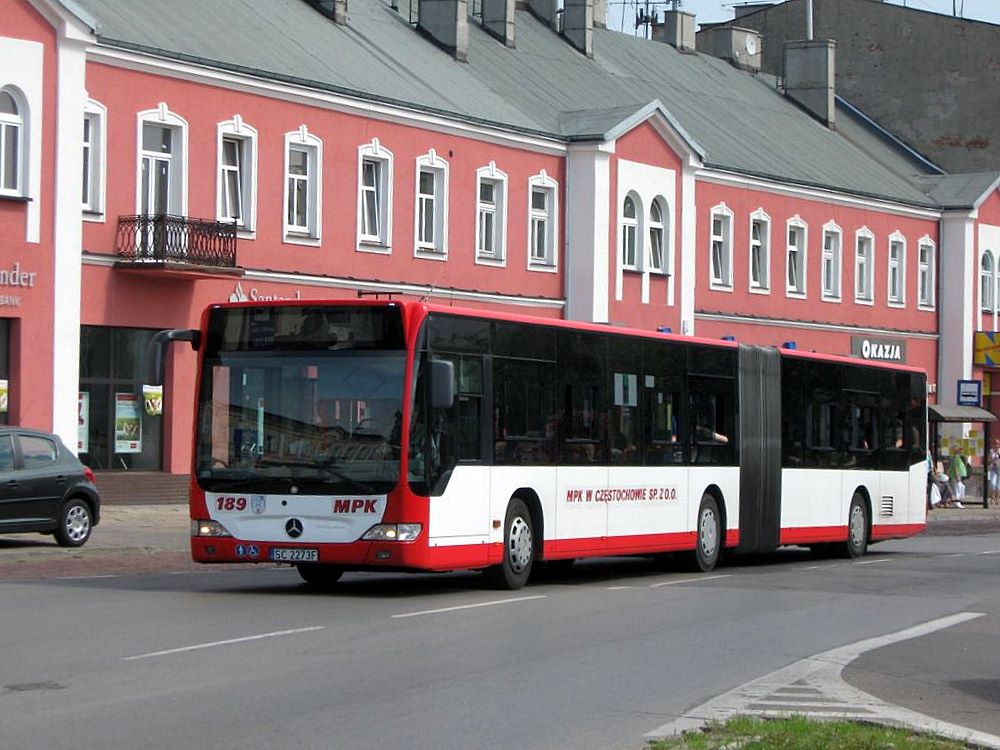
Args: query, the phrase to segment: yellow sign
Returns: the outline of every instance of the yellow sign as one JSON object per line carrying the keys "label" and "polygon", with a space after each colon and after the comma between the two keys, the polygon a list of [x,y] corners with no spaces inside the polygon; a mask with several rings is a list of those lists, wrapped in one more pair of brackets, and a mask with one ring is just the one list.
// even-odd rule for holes
{"label": "yellow sign", "polygon": [[1000,367],[1000,333],[995,332],[978,331],[974,333],[974,344],[973,363],[980,365]]}

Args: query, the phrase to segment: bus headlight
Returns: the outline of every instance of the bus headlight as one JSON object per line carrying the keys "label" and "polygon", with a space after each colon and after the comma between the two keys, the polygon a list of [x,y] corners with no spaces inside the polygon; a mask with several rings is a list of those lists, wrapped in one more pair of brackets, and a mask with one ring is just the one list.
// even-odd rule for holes
{"label": "bus headlight", "polygon": [[225,527],[217,521],[211,520],[191,520],[191,537],[230,537],[231,535]]}
{"label": "bus headlight", "polygon": [[363,535],[362,539],[370,541],[389,541],[410,542],[416,540],[422,529],[421,524],[405,523],[400,524],[381,524],[374,526]]}

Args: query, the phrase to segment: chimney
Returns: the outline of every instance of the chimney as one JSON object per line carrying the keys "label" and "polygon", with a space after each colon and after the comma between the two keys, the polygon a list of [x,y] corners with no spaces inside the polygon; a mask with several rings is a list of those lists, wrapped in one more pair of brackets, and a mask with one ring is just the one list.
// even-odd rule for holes
{"label": "chimney", "polygon": [[593,57],[594,0],[563,0],[563,13],[562,34],[577,50],[589,57]]}
{"label": "chimney", "polygon": [[539,19],[550,26],[554,30],[558,32],[560,31],[556,0],[526,0],[528,9]]}
{"label": "chimney", "polygon": [[696,47],[695,20],[694,14],[679,10],[664,11],[664,19],[662,23],[652,23],[652,38],[657,41],[665,42],[683,52],[694,52]]}
{"label": "chimney", "polygon": [[468,40],[468,11],[467,0],[418,0],[418,14],[417,27],[443,48],[452,54],[456,60],[463,62],[467,60]]}
{"label": "chimney", "polygon": [[737,68],[757,73],[761,68],[761,42],[759,33],[755,30],[732,26],[714,26],[702,30],[697,36],[697,49],[701,52],[728,61]]}
{"label": "chimney", "polygon": [[735,21],[745,16],[755,13],[760,10],[770,7],[776,3],[773,2],[747,2],[733,7]]}
{"label": "chimney", "polygon": [[607,28],[607,12],[608,0],[594,0],[593,7],[593,23],[594,27]]}
{"label": "chimney", "polygon": [[343,25],[347,25],[347,0],[317,0],[316,4],[322,13],[332,19],[338,24]]}
{"label": "chimney", "polygon": [[512,49],[515,45],[515,0],[482,0],[482,26],[490,34]]}
{"label": "chimney", "polygon": [[785,93],[810,112],[828,127],[833,128],[835,124],[835,54],[836,42],[832,40],[798,40],[785,42],[784,56]]}

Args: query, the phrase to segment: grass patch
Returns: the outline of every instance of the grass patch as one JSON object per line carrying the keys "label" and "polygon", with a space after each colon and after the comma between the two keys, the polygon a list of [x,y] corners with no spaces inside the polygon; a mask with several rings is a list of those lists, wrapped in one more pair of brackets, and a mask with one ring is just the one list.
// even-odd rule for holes
{"label": "grass patch", "polygon": [[780,719],[762,719],[754,717],[736,717],[723,723],[714,722],[701,732],[689,732],[679,737],[650,743],[649,750],[827,750],[833,748],[837,750],[967,750],[970,746],[964,743],[891,727],[847,721],[819,721],[798,716]]}

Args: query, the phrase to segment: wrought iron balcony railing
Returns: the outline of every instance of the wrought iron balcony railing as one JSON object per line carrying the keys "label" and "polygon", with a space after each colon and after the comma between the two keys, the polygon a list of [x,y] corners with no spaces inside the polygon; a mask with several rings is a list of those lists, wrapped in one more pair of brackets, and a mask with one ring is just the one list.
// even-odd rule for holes
{"label": "wrought iron balcony railing", "polygon": [[229,223],[162,214],[155,215],[119,216],[117,229],[116,252],[121,259],[136,263],[150,262],[171,263],[229,268],[236,268],[236,225]]}

